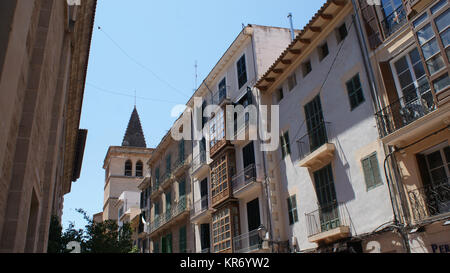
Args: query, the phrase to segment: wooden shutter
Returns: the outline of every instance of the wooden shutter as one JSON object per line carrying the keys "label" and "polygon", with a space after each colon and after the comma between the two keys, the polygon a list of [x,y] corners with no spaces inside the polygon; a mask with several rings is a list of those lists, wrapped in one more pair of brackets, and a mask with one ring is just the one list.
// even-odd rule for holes
{"label": "wooden shutter", "polygon": [[382,42],[383,38],[375,8],[375,5],[369,5],[367,0],[358,0],[360,8],[361,16],[363,20],[364,26],[369,44],[369,45],[372,50],[377,48]]}
{"label": "wooden shutter", "polygon": [[366,188],[369,189],[374,185],[374,181],[373,177],[371,173],[371,166],[369,158],[365,158],[367,159],[362,160],[362,163],[364,174],[366,184]]}
{"label": "wooden shutter", "polygon": [[288,206],[288,208],[289,222],[291,226],[293,223],[292,207],[292,201],[290,196],[287,200]]}

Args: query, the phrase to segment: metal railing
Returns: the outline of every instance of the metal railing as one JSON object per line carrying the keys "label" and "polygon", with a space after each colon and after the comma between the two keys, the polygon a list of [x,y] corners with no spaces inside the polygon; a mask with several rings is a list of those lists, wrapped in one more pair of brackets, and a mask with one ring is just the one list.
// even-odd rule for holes
{"label": "metal railing", "polygon": [[210,199],[209,195],[206,195],[199,200],[195,202],[194,203],[193,205],[192,216],[196,216],[209,209]]}
{"label": "metal railing", "polygon": [[257,177],[257,169],[255,164],[248,165],[245,169],[233,176],[232,181],[232,186],[233,192],[235,192],[241,189],[247,185],[251,183],[256,181]]}
{"label": "metal railing", "polygon": [[407,22],[407,19],[405,10],[403,6],[404,5],[400,5],[395,11],[388,15],[381,21],[381,25],[384,33],[385,39],[389,37],[390,36],[402,26]]}
{"label": "metal railing", "polygon": [[181,196],[179,201],[174,204],[169,210],[165,212],[161,215],[158,215],[150,225],[150,232],[153,232],[184,212],[188,210],[188,201],[185,196]]}
{"label": "metal railing", "polygon": [[172,174],[171,170],[167,170],[165,174],[163,176],[162,174],[160,186],[161,184],[164,188],[163,184],[164,185],[171,179],[172,175]]}
{"label": "metal railing", "polygon": [[192,163],[191,167],[192,169],[192,173],[193,173],[199,169],[202,165],[206,164],[206,151],[201,151],[198,155],[194,157]]}
{"label": "metal railing", "polygon": [[447,178],[442,180],[437,183],[433,183],[425,187],[413,190],[408,192],[409,199],[414,218],[416,221],[420,221],[425,220],[429,218],[450,212],[450,182],[449,178]]}
{"label": "metal railing", "polygon": [[[403,97],[386,107],[382,110],[375,114],[380,132],[379,133],[382,138],[410,124],[416,120],[435,110],[435,105],[430,88],[428,83],[421,86],[416,89],[412,90],[411,95]],[[420,92],[421,96],[418,96],[416,91]]]}
{"label": "metal railing", "polygon": [[219,105],[226,100],[230,100],[231,98],[229,94],[228,90],[227,90],[224,92],[216,91],[218,92],[214,93],[212,101],[214,105]]}
{"label": "metal railing", "polygon": [[156,179],[156,177],[152,184],[151,189],[151,195],[152,195],[157,192],[158,192],[160,184],[160,179]]}
{"label": "metal railing", "polygon": [[332,203],[326,205],[318,206],[320,208],[310,213],[305,214],[307,222],[308,237],[340,227],[346,226],[350,227],[350,220],[348,212],[345,204],[343,203],[332,202]]}
{"label": "metal railing", "polygon": [[331,136],[331,123],[327,122],[322,122],[314,128],[308,132],[305,136],[301,137],[297,142],[299,155],[300,160],[304,158],[319,148],[323,145],[330,142]]}
{"label": "metal railing", "polygon": [[247,253],[256,250],[261,249],[263,241],[260,236],[258,230],[253,230],[251,232],[237,236],[233,238],[233,251],[236,253]]}

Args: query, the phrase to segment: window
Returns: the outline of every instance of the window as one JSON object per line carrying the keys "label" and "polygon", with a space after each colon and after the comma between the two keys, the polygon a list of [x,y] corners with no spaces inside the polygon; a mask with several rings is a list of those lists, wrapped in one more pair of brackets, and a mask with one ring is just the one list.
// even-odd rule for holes
{"label": "window", "polygon": [[297,222],[298,222],[298,217],[297,206],[296,195],[292,195],[287,199],[288,207],[289,220],[289,224],[292,225]]}
{"label": "window", "polygon": [[389,35],[393,33],[398,27],[396,26],[402,23],[405,15],[402,3],[402,0],[382,0],[382,10],[384,14],[384,19],[383,23],[385,28],[386,34]]}
{"label": "window", "polygon": [[160,249],[159,251],[159,243],[160,242],[156,241],[154,243],[154,248],[153,253],[159,253]]}
{"label": "window", "polygon": [[209,124],[210,130],[209,129],[210,137],[210,147],[213,147],[216,143],[220,141],[225,137],[224,120],[224,116],[223,109],[220,109],[218,113],[211,119]]}
{"label": "window", "polygon": [[220,102],[224,99],[225,99],[227,94],[226,83],[226,78],[225,78],[219,83],[218,87],[219,97],[219,102]]}
{"label": "window", "polygon": [[292,74],[287,78],[288,90],[291,91],[297,84],[296,76],[294,72],[293,74]]}
{"label": "window", "polygon": [[155,186],[158,187],[160,182],[160,171],[159,167],[155,169]]}
{"label": "window", "polygon": [[238,60],[237,64],[237,68],[238,84],[239,89],[241,89],[243,85],[247,82],[247,75],[246,66],[245,55],[244,55]]}
{"label": "window", "polygon": [[[220,211],[212,217],[212,221],[213,227],[212,226],[213,236],[213,246],[214,252],[221,252],[226,250],[231,249],[232,233],[232,228],[231,217],[232,217],[230,208],[225,208]],[[235,209],[237,208],[232,208]]]}
{"label": "window", "polygon": [[211,166],[211,190],[212,196],[213,198],[228,189],[228,184],[227,159],[226,155],[222,155],[218,160],[214,161],[212,165]]}
{"label": "window", "polygon": [[185,147],[184,143],[185,145],[183,138],[179,143],[179,154],[178,152],[179,156],[179,160],[180,162],[184,162],[185,156]]}
{"label": "window", "polygon": [[303,77],[304,77],[309,74],[312,70],[312,68],[311,61],[306,61],[308,62],[303,63],[302,67],[303,69]]}
{"label": "window", "polygon": [[338,43],[342,42],[347,36],[348,35],[348,31],[345,22],[344,24],[340,26],[337,30],[338,39]]}
{"label": "window", "polygon": [[140,161],[139,160],[136,164],[136,176],[138,177],[142,177],[143,175],[143,163]]}
{"label": "window", "polygon": [[275,94],[277,103],[279,103],[284,97],[283,93],[283,89],[281,88],[279,88],[276,92]]}
{"label": "window", "polygon": [[179,183],[179,195],[180,199],[186,195],[186,183],[185,179],[182,179]]}
{"label": "window", "polygon": [[377,157],[377,153],[375,153],[365,158],[361,161],[365,179],[366,187],[367,191],[368,190],[372,189],[382,184],[382,181]]}
{"label": "window", "polygon": [[281,142],[282,159],[283,157],[283,160],[286,156],[286,155],[290,154],[290,146],[289,133],[287,130],[285,133],[284,132],[280,138]]}
{"label": "window", "polygon": [[318,49],[319,55],[319,60],[322,61],[329,53],[329,51],[328,44],[326,43],[321,46],[320,45]]}
{"label": "window", "polygon": [[447,73],[450,60],[450,15],[447,2],[443,0],[438,2],[428,10],[417,18],[413,23],[416,31],[416,37],[422,53],[421,59],[422,59],[428,72],[432,85],[437,93],[450,84],[450,80]]}
{"label": "window", "polygon": [[187,238],[186,226],[184,226],[180,228],[179,233],[179,253],[186,253],[187,240],[186,236]]}
{"label": "window", "polygon": [[127,176],[132,176],[132,162],[129,160],[128,159],[125,163],[125,170],[124,175]]}
{"label": "window", "polygon": [[166,157],[166,175],[170,173],[171,169],[171,156],[169,153]]}
{"label": "window", "polygon": [[365,101],[365,99],[363,93],[359,76],[359,74],[355,75],[351,80],[347,81],[346,85],[349,98],[350,102],[351,110],[355,109],[358,106]]}

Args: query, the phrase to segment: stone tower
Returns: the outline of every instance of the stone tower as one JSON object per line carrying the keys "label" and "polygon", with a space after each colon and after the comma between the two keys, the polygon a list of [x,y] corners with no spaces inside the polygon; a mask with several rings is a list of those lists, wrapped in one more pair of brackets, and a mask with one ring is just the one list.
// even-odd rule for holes
{"label": "stone tower", "polygon": [[147,162],[152,153],[153,149],[147,148],[139,116],[136,107],[134,107],[123,139],[122,146],[110,146],[104,161],[105,177],[103,212],[103,221],[108,220],[118,220],[118,203],[120,195],[124,192],[140,193],[138,186],[148,171]]}

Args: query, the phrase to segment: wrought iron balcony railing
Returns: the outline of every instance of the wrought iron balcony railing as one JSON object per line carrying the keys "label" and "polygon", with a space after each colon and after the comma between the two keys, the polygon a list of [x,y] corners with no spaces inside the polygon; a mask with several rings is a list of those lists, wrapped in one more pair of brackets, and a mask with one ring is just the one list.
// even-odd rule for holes
{"label": "wrought iron balcony railing", "polygon": [[331,140],[331,123],[327,122],[322,122],[297,141],[299,154],[299,158],[300,160],[304,158],[315,151],[323,145],[327,143]]}
{"label": "wrought iron balcony railing", "polygon": [[262,247],[263,240],[261,238],[258,230],[253,230],[251,232],[237,236],[233,238],[233,251],[236,253],[246,253],[257,250],[261,249]]}
{"label": "wrought iron balcony railing", "polygon": [[[377,113],[376,112],[376,117],[381,136],[382,138],[410,124],[416,120],[428,114],[436,109],[432,94],[428,83],[427,83],[411,91],[411,95],[402,98],[394,102]],[[417,90],[421,95],[417,96]]]}
{"label": "wrought iron balcony railing", "polygon": [[206,164],[206,151],[201,151],[197,156],[193,158],[192,165],[191,164],[192,173],[193,173],[199,169],[202,165]]}
{"label": "wrought iron balcony railing", "polygon": [[233,192],[235,192],[243,188],[247,185],[251,183],[256,181],[257,177],[257,169],[255,164],[250,165],[240,172],[233,176],[232,181],[232,186]]}
{"label": "wrought iron balcony railing", "polygon": [[336,228],[345,226],[350,227],[350,222],[348,212],[345,204],[343,203],[332,202],[332,203],[325,205],[319,206],[319,209],[305,215],[306,216],[307,224],[308,237],[310,237]]}
{"label": "wrought iron balcony railing", "polygon": [[381,21],[381,25],[383,28],[385,39],[386,39],[390,36],[402,26],[407,22],[407,19],[405,10],[402,4],[396,10],[387,16]]}
{"label": "wrought iron balcony railing", "polygon": [[216,105],[220,105],[224,102],[228,100],[228,102],[231,98],[228,91],[217,91],[213,96],[212,104]]}
{"label": "wrought iron balcony railing", "polygon": [[206,195],[199,200],[195,202],[194,203],[193,205],[192,216],[196,216],[200,214],[209,209],[210,199],[209,195]]}
{"label": "wrought iron balcony railing", "polygon": [[442,180],[437,183],[434,183],[422,188],[410,191],[408,193],[409,200],[411,205],[411,209],[413,213],[413,216],[416,221],[422,221],[443,214],[450,213],[450,182],[449,178],[445,178],[447,179]]}
{"label": "wrought iron balcony railing", "polygon": [[156,216],[154,220],[150,225],[150,231],[151,233],[155,231],[160,228],[167,223],[184,212],[188,210],[188,201],[186,197],[187,196],[182,196],[179,201],[174,204],[171,208],[161,215]]}

